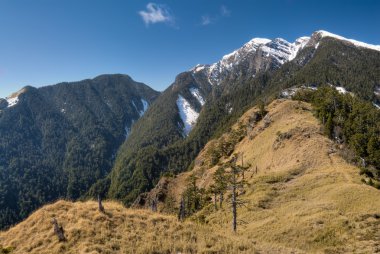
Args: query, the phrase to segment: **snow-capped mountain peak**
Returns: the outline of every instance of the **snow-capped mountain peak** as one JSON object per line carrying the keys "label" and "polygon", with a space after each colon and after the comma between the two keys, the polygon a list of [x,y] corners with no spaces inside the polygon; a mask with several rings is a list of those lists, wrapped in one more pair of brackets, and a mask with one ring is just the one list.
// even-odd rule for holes
{"label": "snow-capped mountain peak", "polygon": [[231,75],[241,75],[242,70],[239,66],[243,66],[251,72],[251,75],[255,76],[258,71],[270,68],[278,68],[283,64],[292,60],[295,59],[300,50],[307,46],[312,46],[317,48],[321,39],[325,37],[330,37],[351,43],[358,47],[368,48],[374,50],[380,51],[380,45],[373,45],[340,36],[323,30],[320,30],[313,33],[311,37],[306,36],[300,37],[291,43],[281,38],[272,39],[260,38],[254,38],[245,44],[240,48],[222,57],[220,61],[210,65],[198,65],[190,70],[194,73],[202,72],[206,75],[211,85],[220,85],[225,79]]}
{"label": "snow-capped mountain peak", "polygon": [[219,64],[222,69],[225,68],[231,68],[233,64],[238,64],[240,60],[244,58],[247,54],[254,52],[261,46],[271,42],[271,40],[270,39],[262,38],[254,38],[240,48],[234,51],[233,52],[222,57],[222,59],[218,62],[210,66],[212,67],[214,66],[213,70],[219,63]]}
{"label": "snow-capped mountain peak", "polygon": [[22,89],[17,92],[16,92],[9,96],[4,99],[0,99],[2,103],[1,104],[3,105],[0,105],[0,109],[6,108],[10,108],[16,106],[19,102],[19,96],[24,93],[26,92],[26,88],[22,88]]}
{"label": "snow-capped mountain peak", "polygon": [[285,63],[294,59],[301,48],[302,49],[309,41],[311,37],[299,37],[293,44],[281,38],[272,39],[260,38],[254,38],[245,44],[240,48],[222,57],[220,61],[210,65],[198,65],[190,70],[194,73],[202,72],[205,73],[211,85],[218,85],[227,77],[232,73],[240,71],[234,70],[238,66],[242,64],[249,67],[253,68],[254,72],[259,71],[261,67],[253,66],[252,61],[259,53],[262,59],[257,62],[259,63],[263,61],[263,59],[268,59],[268,61],[273,62],[273,66],[278,67]]}
{"label": "snow-capped mountain peak", "polygon": [[380,45],[374,45],[362,42],[352,39],[348,39],[342,36],[331,33],[327,31],[321,30],[314,32],[313,35],[315,37],[317,36],[321,38],[327,37],[331,37],[336,39],[352,43],[353,44],[358,47],[368,48],[373,50],[380,51]]}

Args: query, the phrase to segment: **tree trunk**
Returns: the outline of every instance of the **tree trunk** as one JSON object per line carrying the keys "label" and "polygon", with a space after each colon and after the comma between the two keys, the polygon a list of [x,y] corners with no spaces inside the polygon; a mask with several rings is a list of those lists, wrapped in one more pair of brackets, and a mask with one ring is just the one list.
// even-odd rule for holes
{"label": "tree trunk", "polygon": [[185,202],[183,196],[181,199],[179,211],[178,218],[181,221],[183,221],[185,217]]}
{"label": "tree trunk", "polygon": [[224,199],[223,192],[220,192],[219,205],[221,209],[222,207],[223,201]]}
{"label": "tree trunk", "polygon": [[154,198],[151,202],[151,209],[153,212],[157,212],[157,198]]}
{"label": "tree trunk", "polygon": [[54,232],[57,236],[60,243],[61,242],[66,241],[66,239],[64,235],[64,230],[62,226],[59,226],[57,220],[54,218],[52,222],[52,223],[54,226]]}
{"label": "tree trunk", "polygon": [[100,195],[98,195],[98,208],[100,212],[105,213],[105,210],[102,204],[102,201]]}
{"label": "tree trunk", "polygon": [[232,210],[233,218],[232,227],[234,232],[236,232],[237,228],[237,202],[236,197],[237,199],[236,186],[236,176],[237,175],[233,174],[233,178],[232,193]]}
{"label": "tree trunk", "polygon": [[214,206],[215,212],[217,209],[217,194],[218,193],[214,192]]}

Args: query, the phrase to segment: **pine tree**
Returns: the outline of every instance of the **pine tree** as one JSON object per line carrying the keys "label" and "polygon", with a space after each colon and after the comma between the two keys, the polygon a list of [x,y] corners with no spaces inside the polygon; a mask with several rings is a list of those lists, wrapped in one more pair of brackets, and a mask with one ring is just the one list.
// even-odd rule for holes
{"label": "pine tree", "polygon": [[212,184],[209,189],[210,194],[214,195],[213,196],[214,206],[215,212],[218,208],[217,207],[217,196],[219,192],[216,186],[214,185],[216,184]]}

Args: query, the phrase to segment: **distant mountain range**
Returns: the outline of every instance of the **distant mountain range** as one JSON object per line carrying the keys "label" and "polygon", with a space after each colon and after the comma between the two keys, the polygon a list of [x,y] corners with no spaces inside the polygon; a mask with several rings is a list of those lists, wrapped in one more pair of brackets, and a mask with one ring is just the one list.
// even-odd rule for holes
{"label": "distant mountain range", "polygon": [[28,87],[0,101],[0,228],[8,226],[24,218],[32,211],[41,205],[61,197],[72,199],[101,195],[121,200],[126,204],[131,204],[140,193],[148,191],[154,187],[162,175],[182,172],[191,168],[198,153],[212,137],[217,137],[231,126],[247,109],[261,101],[265,103],[281,95],[281,91],[292,87],[330,85],[343,88],[361,98],[371,101],[377,105],[380,101],[380,47],[344,38],[325,31],[316,31],[309,37],[301,37],[292,43],[279,38],[273,40],[258,38],[253,39],[216,63],[209,65],[199,65],[178,75],[173,83],[164,92],[160,93],[141,83],[136,82],[126,75],[103,75],[91,80],[69,83],[63,83],[39,89]]}

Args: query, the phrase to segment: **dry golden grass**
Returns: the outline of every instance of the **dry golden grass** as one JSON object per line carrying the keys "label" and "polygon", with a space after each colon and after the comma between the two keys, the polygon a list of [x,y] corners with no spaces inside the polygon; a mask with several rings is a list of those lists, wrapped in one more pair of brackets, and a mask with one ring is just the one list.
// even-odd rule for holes
{"label": "dry golden grass", "polygon": [[[227,203],[216,212],[210,204],[187,222],[181,223],[173,216],[154,213],[144,210],[135,210],[127,209],[115,202],[104,202],[108,215],[98,213],[96,202],[74,203],[62,201],[44,207],[33,214],[25,221],[5,232],[0,232],[0,245],[16,247],[14,253],[376,253],[380,253],[380,191],[362,183],[358,168],[348,164],[337,154],[335,145],[320,133],[320,125],[312,114],[310,105],[293,101],[279,100],[268,106],[271,123],[267,128],[261,121],[235,148],[235,153],[243,154],[245,162],[252,165],[246,175],[249,185],[240,197],[246,201],[247,205],[238,209],[239,226],[236,234],[232,233],[230,208]],[[215,140],[205,147],[198,157],[193,171],[182,174],[170,180],[169,193],[178,200],[184,188],[184,184],[189,174],[194,173],[200,178],[199,185],[207,188],[212,182],[212,175],[216,168],[207,168],[207,151]],[[50,221],[54,217],[64,226],[68,241],[60,244],[54,235]],[[245,124],[256,109],[251,109],[239,121]],[[201,225],[193,222],[202,215],[206,223]],[[230,158],[222,158],[222,162]]]}
{"label": "dry golden grass", "polygon": [[[77,202],[59,201],[53,204],[48,205],[38,210],[23,222],[5,232],[0,233],[0,242],[5,246],[11,246],[15,248],[14,253],[34,253],[38,254],[49,253],[168,253],[248,253],[254,249],[254,243],[246,241],[235,241],[236,236],[230,237],[214,232],[207,227],[190,222],[179,223],[174,216],[163,215],[143,210],[136,210],[128,209],[116,202],[104,202],[106,214],[100,213],[97,209],[97,203],[93,201]],[[56,219],[64,228],[67,241],[60,243],[54,234],[51,222],[52,218]]]}
{"label": "dry golden grass", "polygon": [[[288,247],[311,253],[371,253],[380,252],[380,191],[362,183],[358,168],[348,164],[337,153],[338,148],[320,132],[321,126],[313,115],[310,104],[278,99],[268,106],[271,123],[267,128],[262,121],[240,142],[236,146],[234,153],[243,154],[244,162],[252,165],[246,176],[249,184],[242,198],[247,201],[247,207],[240,208],[238,212],[241,223],[239,231],[244,233],[243,238],[256,241],[271,253],[271,248]],[[198,186],[207,187],[212,183],[212,175],[216,168],[206,169],[199,163],[192,171],[183,174],[172,180],[171,186],[175,186],[175,194],[180,195],[185,179],[193,172],[200,178]],[[210,226],[222,230],[229,227],[231,216],[228,207],[215,213],[209,208],[201,212],[205,216]],[[207,161],[208,144],[198,157],[197,161]],[[256,109],[250,109],[238,122],[247,123],[249,117]],[[259,171],[256,175],[256,165]]]}

